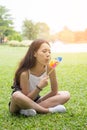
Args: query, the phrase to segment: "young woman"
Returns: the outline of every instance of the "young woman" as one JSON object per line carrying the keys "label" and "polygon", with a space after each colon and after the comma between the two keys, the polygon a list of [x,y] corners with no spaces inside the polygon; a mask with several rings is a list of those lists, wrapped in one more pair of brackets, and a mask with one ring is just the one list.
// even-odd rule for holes
{"label": "young woman", "polygon": [[[70,95],[68,91],[58,91],[58,85],[56,75],[56,73],[54,69],[51,74],[48,76],[49,71],[52,69],[49,65],[49,62],[51,58],[51,54],[50,45],[46,40],[40,39],[36,39],[38,40],[33,41],[30,46],[25,56],[20,63],[20,64],[15,74],[14,81],[14,90],[11,97],[11,101],[9,104],[9,108],[11,113],[18,113],[23,114],[27,116],[33,116],[37,114],[35,113],[48,113],[61,112],[65,112],[66,110],[66,108],[62,105],[65,103],[70,99]],[[49,92],[45,95],[42,98],[40,95],[40,91],[42,91],[46,86],[47,88],[48,80],[50,81],[50,92]]]}

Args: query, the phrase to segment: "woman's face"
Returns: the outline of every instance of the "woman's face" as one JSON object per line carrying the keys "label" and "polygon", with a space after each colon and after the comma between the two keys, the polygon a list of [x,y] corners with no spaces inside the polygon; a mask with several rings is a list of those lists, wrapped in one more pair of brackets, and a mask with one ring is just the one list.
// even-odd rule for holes
{"label": "woman's face", "polygon": [[36,51],[34,55],[36,58],[37,63],[39,63],[43,65],[47,65],[48,64],[50,59],[51,59],[51,52],[50,47],[47,43],[43,43],[40,47],[37,52]]}

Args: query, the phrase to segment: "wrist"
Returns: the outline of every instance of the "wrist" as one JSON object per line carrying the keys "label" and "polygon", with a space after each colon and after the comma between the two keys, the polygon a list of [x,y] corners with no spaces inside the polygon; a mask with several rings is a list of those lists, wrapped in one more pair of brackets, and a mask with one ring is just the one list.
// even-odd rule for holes
{"label": "wrist", "polygon": [[36,88],[41,91],[42,91],[42,87],[41,89],[37,84],[36,87]]}

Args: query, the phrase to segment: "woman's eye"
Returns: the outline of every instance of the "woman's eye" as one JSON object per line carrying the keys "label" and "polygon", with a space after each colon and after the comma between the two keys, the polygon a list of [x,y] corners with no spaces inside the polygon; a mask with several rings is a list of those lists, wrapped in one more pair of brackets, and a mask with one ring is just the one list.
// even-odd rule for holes
{"label": "woman's eye", "polygon": [[48,51],[44,50],[43,49],[43,53],[46,53]]}
{"label": "woman's eye", "polygon": [[51,51],[44,50],[41,52],[46,53],[51,53]]}

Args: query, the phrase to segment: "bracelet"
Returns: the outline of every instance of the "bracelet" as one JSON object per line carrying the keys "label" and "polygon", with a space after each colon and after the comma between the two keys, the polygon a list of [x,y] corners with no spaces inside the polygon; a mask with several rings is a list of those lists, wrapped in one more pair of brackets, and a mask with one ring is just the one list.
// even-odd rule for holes
{"label": "bracelet", "polygon": [[41,91],[43,90],[39,87],[38,88],[38,84],[36,87]]}

